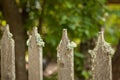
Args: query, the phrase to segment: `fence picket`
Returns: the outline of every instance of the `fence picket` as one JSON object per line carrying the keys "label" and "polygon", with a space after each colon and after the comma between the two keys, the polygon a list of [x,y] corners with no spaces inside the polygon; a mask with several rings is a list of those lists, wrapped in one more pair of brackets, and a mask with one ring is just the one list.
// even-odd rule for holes
{"label": "fence picket", "polygon": [[1,80],[15,80],[15,59],[14,44],[14,40],[12,39],[12,35],[9,31],[9,26],[8,25],[4,28],[4,32],[1,40]]}
{"label": "fence picket", "polygon": [[29,59],[28,62],[29,60],[28,65],[28,70],[29,68],[28,72],[29,76],[28,74],[29,77],[29,80],[43,80],[43,73],[42,69],[43,71],[42,62],[42,48],[44,45],[44,43],[39,34],[37,31],[37,27],[34,27],[32,33],[32,34],[30,37],[29,35],[28,46]]}
{"label": "fence picket", "polygon": [[92,67],[92,80],[112,80],[112,70],[111,61],[111,57],[113,54],[113,50],[110,46],[104,39],[104,33],[102,30],[99,34],[98,41],[96,47],[90,52],[91,56],[92,65],[91,69]]}
{"label": "fence picket", "polygon": [[73,51],[74,43],[73,46],[71,41],[70,43],[70,39],[69,41],[67,34],[67,30],[65,29],[63,30],[62,39],[57,48],[57,56],[58,60],[57,58],[58,68],[58,80],[74,80],[74,69],[73,58],[74,56],[73,55]]}

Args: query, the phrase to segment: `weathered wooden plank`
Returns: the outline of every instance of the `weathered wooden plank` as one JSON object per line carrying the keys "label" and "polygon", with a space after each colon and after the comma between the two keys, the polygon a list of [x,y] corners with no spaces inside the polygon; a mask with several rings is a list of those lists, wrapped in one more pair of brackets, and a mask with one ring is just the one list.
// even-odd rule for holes
{"label": "weathered wooden plank", "polygon": [[44,45],[44,43],[39,34],[37,31],[37,27],[34,27],[32,33],[31,37],[30,35],[28,40],[27,44],[28,42],[28,52],[29,54],[28,67],[29,80],[43,80],[43,73],[42,58],[42,51],[43,53],[42,48]]}
{"label": "weathered wooden plank", "polygon": [[93,50],[93,51],[90,52],[91,56],[92,65],[91,69],[92,67],[92,80],[112,80],[112,70],[111,61],[111,57],[113,54],[113,50],[110,46],[104,39],[104,33],[102,30],[99,34],[98,41],[96,46]]}
{"label": "weathered wooden plank", "polygon": [[74,51],[73,53],[73,48],[76,47],[76,44],[72,42],[70,42],[70,40],[68,38],[67,34],[67,30],[65,29],[63,30],[62,39],[60,43],[57,48],[57,56],[58,70],[58,80],[74,80],[74,66],[73,62],[74,56],[73,57],[74,53],[73,55]]}
{"label": "weathered wooden plank", "polygon": [[9,31],[9,26],[7,25],[4,30],[4,31],[1,41],[1,80],[15,80],[15,57],[14,44],[14,40],[12,39],[12,35]]}

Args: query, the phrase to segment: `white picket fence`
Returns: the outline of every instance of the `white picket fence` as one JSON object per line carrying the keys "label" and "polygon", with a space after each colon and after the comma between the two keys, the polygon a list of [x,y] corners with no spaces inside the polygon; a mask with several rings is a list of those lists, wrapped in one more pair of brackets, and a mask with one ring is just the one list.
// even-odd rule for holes
{"label": "white picket fence", "polygon": [[[107,42],[105,42],[103,35],[103,30],[99,35],[97,44],[95,48],[93,48],[95,49],[90,51],[91,57],[91,61],[92,63],[91,68],[92,76],[92,80],[112,80],[112,77],[111,58],[113,51]],[[75,43],[71,42],[68,37],[67,35],[67,31],[68,30],[64,29],[63,30],[62,38],[57,48],[57,55],[58,73],[58,80],[74,80],[74,62],[73,64],[74,58],[74,47],[76,47]],[[44,43],[41,37],[38,32],[36,27],[34,27],[31,35],[29,35],[29,38],[27,42],[28,48],[29,58],[28,67],[28,79],[31,80],[43,80],[43,68],[42,61],[43,51]],[[14,47],[15,49],[15,43],[13,39],[12,40],[12,35],[9,30],[9,28],[7,25],[4,30],[4,32],[1,41],[1,80],[16,80],[15,77],[15,52]]]}

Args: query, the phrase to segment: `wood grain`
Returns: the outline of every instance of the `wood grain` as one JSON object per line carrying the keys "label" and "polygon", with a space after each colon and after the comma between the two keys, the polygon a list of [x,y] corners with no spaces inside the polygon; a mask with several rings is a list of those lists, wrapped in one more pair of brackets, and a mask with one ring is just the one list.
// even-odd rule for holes
{"label": "wood grain", "polygon": [[37,31],[37,29],[38,28],[34,27],[32,33],[33,34],[29,37],[28,48],[29,57],[28,64],[29,65],[28,68],[29,80],[43,80],[43,72],[42,57],[42,51],[43,53],[42,49],[43,45],[42,43],[44,43],[41,38]]}
{"label": "wood grain", "polygon": [[73,61],[74,57],[73,54],[74,56],[73,52],[73,48],[68,48],[71,46],[67,46],[70,44],[70,40],[69,40],[67,35],[67,31],[65,28],[63,31],[62,39],[60,43],[57,48],[57,56],[58,70],[58,80],[74,80],[74,66]]}
{"label": "wood grain", "polygon": [[14,40],[12,39],[12,35],[9,31],[9,26],[7,25],[4,30],[3,36],[1,40],[1,80],[15,80],[15,57],[14,44]]}
{"label": "wood grain", "polygon": [[92,68],[91,66],[92,70],[92,80],[112,80],[112,70],[111,61],[111,57],[113,53],[113,50],[108,43],[104,40],[104,35],[103,37],[104,34],[102,30],[99,34],[98,41],[96,46],[93,51],[91,51],[90,55],[91,53]]}

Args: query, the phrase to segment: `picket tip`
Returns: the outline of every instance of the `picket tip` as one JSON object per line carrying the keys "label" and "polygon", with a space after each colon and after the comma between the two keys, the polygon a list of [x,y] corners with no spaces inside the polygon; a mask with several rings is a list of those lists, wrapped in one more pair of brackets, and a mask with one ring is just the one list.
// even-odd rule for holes
{"label": "picket tip", "polygon": [[62,33],[62,37],[59,44],[58,43],[57,50],[60,50],[58,49],[62,46],[61,45],[64,41],[68,41],[67,30],[68,29],[63,29]]}
{"label": "picket tip", "polygon": [[13,37],[12,33],[10,33],[9,25],[8,24],[4,27],[4,31],[3,36],[8,36],[8,38],[12,38]]}
{"label": "picket tip", "polygon": [[104,29],[101,29],[100,33],[99,31],[98,39],[98,43],[101,42],[105,42],[104,37]]}
{"label": "picket tip", "polygon": [[34,34],[38,33],[38,29],[35,25],[35,27],[33,27],[33,32]]}
{"label": "picket tip", "polygon": [[38,28],[37,27],[33,27],[33,32],[32,37],[33,35],[36,39],[36,42],[38,46],[44,47],[45,45],[45,44],[40,35],[38,32]]}
{"label": "picket tip", "polygon": [[104,30],[102,29],[99,33],[97,43],[94,49],[93,50],[89,50],[89,54],[90,52],[91,56],[96,55],[94,53],[95,51],[101,49],[99,48],[103,47],[105,53],[106,50],[107,54],[112,55],[114,55],[114,51],[110,45],[110,43],[107,43],[104,38]]}
{"label": "picket tip", "polygon": [[4,29],[6,32],[10,32],[8,23],[5,27],[5,29]]}
{"label": "picket tip", "polygon": [[63,29],[62,37],[62,41],[63,39],[68,40],[68,38],[67,29]]}

